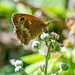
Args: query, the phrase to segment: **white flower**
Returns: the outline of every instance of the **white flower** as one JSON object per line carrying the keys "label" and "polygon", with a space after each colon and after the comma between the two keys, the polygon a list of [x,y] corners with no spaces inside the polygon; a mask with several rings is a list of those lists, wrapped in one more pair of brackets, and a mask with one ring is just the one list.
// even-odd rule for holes
{"label": "white flower", "polygon": [[15,59],[11,59],[9,62],[12,64],[10,65],[15,65]]}
{"label": "white flower", "polygon": [[47,41],[49,38],[49,34],[48,33],[44,33],[41,35],[41,39]]}
{"label": "white flower", "polygon": [[15,68],[15,72],[19,72],[22,68],[22,66],[18,66]]}
{"label": "white flower", "polygon": [[43,73],[45,70],[45,62],[39,62],[38,66],[39,66],[40,69]]}
{"label": "white flower", "polygon": [[24,63],[20,60],[16,60],[15,64],[15,68],[17,66],[22,66],[23,64]]}
{"label": "white flower", "polygon": [[39,62],[38,66],[40,67],[41,65],[42,69],[45,65],[45,62]]}
{"label": "white flower", "polygon": [[32,46],[34,48],[38,48],[40,43],[39,41],[33,41]]}

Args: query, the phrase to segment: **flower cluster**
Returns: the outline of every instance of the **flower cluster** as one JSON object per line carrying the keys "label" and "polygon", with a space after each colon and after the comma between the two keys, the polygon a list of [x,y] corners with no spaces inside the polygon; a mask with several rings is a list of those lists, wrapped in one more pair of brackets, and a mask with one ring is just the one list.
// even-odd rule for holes
{"label": "flower cluster", "polygon": [[23,62],[19,60],[16,60],[15,65],[14,63],[15,67],[15,72],[18,72],[22,70]]}
{"label": "flower cluster", "polygon": [[54,32],[53,32],[51,33],[50,34],[50,38],[52,39],[59,40],[59,35]]}
{"label": "flower cluster", "polygon": [[38,67],[39,65],[40,70],[43,72],[45,72],[45,62],[39,62]]}
{"label": "flower cluster", "polygon": [[[44,62],[39,62],[38,67],[39,65],[40,70],[46,75],[47,75],[47,69],[48,61],[50,58],[50,53],[54,52],[52,53],[60,51],[60,47],[57,41],[55,41],[59,39],[59,35],[53,32],[49,34],[47,33],[42,33],[40,37],[40,40],[42,40],[41,42],[37,41],[33,41],[32,47],[40,51],[38,52],[43,55],[44,57],[45,55],[46,61]],[[63,71],[67,70],[68,69],[68,65],[65,63],[61,63],[60,68],[60,70],[58,72],[50,74],[51,75],[55,75],[60,72]],[[47,54],[44,53],[42,49],[41,47],[40,49],[40,44],[42,47],[42,42],[44,43],[43,46],[44,44],[47,48],[48,49]],[[71,45],[70,41],[69,44]],[[67,42],[67,44],[68,44],[68,43]],[[51,49],[51,50],[50,51],[50,49]]]}
{"label": "flower cluster", "polygon": [[[46,75],[45,73],[47,72],[46,70],[47,70],[47,65],[48,63],[47,63],[50,57],[50,47],[53,47],[53,50],[51,52],[56,52],[57,50],[60,50],[59,46],[58,45],[57,41],[55,41],[55,38],[57,40],[59,39],[59,35],[53,32],[51,34],[48,34],[48,33],[42,33],[40,37],[40,40],[42,40],[42,42],[39,42],[39,41],[33,41],[32,46],[34,48],[40,51],[39,52],[42,55],[46,57],[48,57],[46,59],[47,62],[40,62],[39,65],[38,65],[41,71]],[[48,48],[48,51],[49,53],[47,53],[48,55],[47,55],[43,52],[43,50],[40,48],[40,44],[42,46],[42,42],[44,42],[44,45],[43,46],[45,45]],[[53,38],[54,40],[52,40]],[[51,38],[50,37],[51,37]],[[50,46],[51,45],[51,46]]]}

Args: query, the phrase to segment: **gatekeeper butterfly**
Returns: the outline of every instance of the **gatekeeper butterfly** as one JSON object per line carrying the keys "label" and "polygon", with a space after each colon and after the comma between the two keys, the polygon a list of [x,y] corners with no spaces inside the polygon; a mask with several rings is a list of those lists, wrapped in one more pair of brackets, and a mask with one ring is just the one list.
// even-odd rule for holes
{"label": "gatekeeper butterfly", "polygon": [[42,29],[44,32],[47,28],[47,24],[43,22],[43,21],[38,18],[31,15],[20,13],[16,13],[14,14],[13,14],[12,18],[15,29],[16,34],[18,38],[22,43],[27,44],[28,44],[31,39],[33,39],[42,33]]}

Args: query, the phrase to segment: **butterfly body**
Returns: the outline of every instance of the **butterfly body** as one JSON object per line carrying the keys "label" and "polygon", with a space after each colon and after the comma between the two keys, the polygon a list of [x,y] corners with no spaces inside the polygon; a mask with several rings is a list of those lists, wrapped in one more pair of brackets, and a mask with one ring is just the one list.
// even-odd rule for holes
{"label": "butterfly body", "polygon": [[42,33],[42,30],[45,31],[47,27],[47,24],[46,24],[41,20],[40,19],[35,17],[31,15],[19,13],[15,14],[14,13],[12,17],[14,25],[16,30],[15,31],[17,36],[22,43],[27,44],[28,44],[31,39],[33,39]]}

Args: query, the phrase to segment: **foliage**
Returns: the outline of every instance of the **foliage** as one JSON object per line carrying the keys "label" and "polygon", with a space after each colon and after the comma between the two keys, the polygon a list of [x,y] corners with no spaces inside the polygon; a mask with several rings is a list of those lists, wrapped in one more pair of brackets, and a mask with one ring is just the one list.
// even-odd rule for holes
{"label": "foliage", "polygon": [[14,72],[14,68],[12,66],[8,65],[4,66],[4,67],[0,69],[0,75],[19,75],[21,74],[17,73]]}
{"label": "foliage", "polygon": [[45,57],[39,54],[31,54],[33,55],[24,56],[20,58],[20,59],[26,63],[31,64],[33,64],[34,63],[45,59]]}

